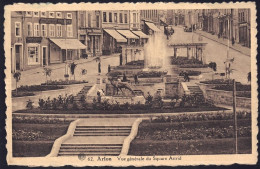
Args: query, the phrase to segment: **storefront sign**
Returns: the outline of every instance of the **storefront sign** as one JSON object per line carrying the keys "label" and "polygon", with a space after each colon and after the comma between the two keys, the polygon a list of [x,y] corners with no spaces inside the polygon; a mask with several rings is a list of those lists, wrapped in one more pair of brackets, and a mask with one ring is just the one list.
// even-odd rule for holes
{"label": "storefront sign", "polygon": [[64,19],[50,18],[40,18],[39,23],[42,24],[60,24],[65,25],[65,22],[67,26],[68,25],[72,24],[72,19]]}
{"label": "storefront sign", "polygon": [[26,43],[41,43],[42,39],[42,37],[26,37]]}

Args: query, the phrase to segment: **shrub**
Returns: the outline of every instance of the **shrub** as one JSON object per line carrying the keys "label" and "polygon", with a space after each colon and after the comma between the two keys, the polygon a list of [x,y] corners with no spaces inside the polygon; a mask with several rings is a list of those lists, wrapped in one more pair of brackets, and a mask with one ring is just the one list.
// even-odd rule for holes
{"label": "shrub", "polygon": [[107,75],[111,77],[117,77],[121,75],[123,75],[123,73],[119,71],[112,71],[114,72],[109,72]]}
{"label": "shrub", "polygon": [[[229,79],[214,79],[214,80],[200,81],[200,83],[209,84],[233,84],[233,81]],[[242,84],[240,82],[236,82],[238,84]]]}
{"label": "shrub", "polygon": [[178,67],[183,68],[206,68],[209,66],[206,64],[183,64],[185,65],[181,65]]}
{"label": "shrub", "polygon": [[21,87],[17,88],[18,92],[28,92],[41,91],[54,90],[61,89],[65,88],[63,86],[59,86],[53,85],[53,86],[37,85],[26,86],[28,85],[24,86],[19,86]]}
{"label": "shrub", "polygon": [[27,101],[26,108],[28,109],[32,109],[33,107],[33,105],[34,101],[33,103],[30,99]]}

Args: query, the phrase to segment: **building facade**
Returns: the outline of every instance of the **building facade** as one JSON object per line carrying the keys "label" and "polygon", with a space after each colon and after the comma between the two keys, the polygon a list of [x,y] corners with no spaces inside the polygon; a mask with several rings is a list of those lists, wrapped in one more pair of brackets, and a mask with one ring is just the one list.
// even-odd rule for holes
{"label": "building facade", "polygon": [[141,25],[141,29],[145,34],[150,35],[148,34],[153,34],[154,32],[161,31],[159,28],[160,26],[160,19],[159,12],[161,11],[157,10],[140,10]]}
{"label": "building facade", "polygon": [[101,11],[77,11],[78,25],[78,33],[79,37],[78,37],[81,42],[87,46],[86,49],[82,49],[80,53],[81,57],[86,58],[84,57],[90,56],[88,57],[98,56],[102,55],[103,35],[102,29],[101,26]]}
{"label": "building facade", "polygon": [[239,43],[244,46],[249,47],[251,47],[251,36],[250,31],[251,33],[250,26],[250,14],[251,16],[250,11],[250,9],[238,9],[238,21],[239,37]]}
{"label": "building facade", "polygon": [[60,63],[69,60],[79,59],[79,48],[85,47],[77,39],[77,31],[76,16],[76,12],[70,11],[17,11],[11,13],[11,34],[12,72],[19,70],[25,70],[37,67],[48,65],[52,63]]}

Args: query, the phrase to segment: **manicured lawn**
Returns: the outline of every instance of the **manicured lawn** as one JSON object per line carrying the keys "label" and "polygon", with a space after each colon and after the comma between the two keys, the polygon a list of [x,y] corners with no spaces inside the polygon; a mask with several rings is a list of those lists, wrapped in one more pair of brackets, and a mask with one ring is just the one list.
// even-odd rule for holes
{"label": "manicured lawn", "polygon": [[[13,156],[16,157],[36,157],[45,156],[50,153],[52,147],[55,140],[65,134],[66,134],[69,123],[65,124],[41,124],[19,123],[13,123],[13,131],[16,131],[16,136],[13,135]],[[31,133],[37,133],[37,137],[33,134]]]}
{"label": "manicured lawn", "polygon": [[[234,153],[233,149],[234,145],[234,139],[230,138],[227,138],[223,139],[216,139],[188,140],[179,140],[181,141],[173,140],[164,140],[160,141],[156,140],[144,140],[136,139],[131,143],[130,148],[128,155],[139,156],[165,155],[199,155],[222,154],[230,154]],[[251,152],[251,138],[247,137],[243,137],[238,139],[238,153],[243,154],[250,154]]]}
{"label": "manicured lawn", "polygon": [[191,108],[187,107],[183,108],[179,107],[177,107],[173,109],[139,109],[133,110],[42,110],[38,108],[25,110],[19,110],[14,113],[26,113],[45,114],[138,114],[157,113],[164,113],[191,112],[210,111],[227,110],[227,109],[219,107],[196,107]]}
{"label": "manicured lawn", "polygon": [[[139,125],[138,134],[135,139],[131,143],[129,153],[129,155],[138,155],[142,156],[151,155],[195,155],[218,154],[229,154],[233,153],[234,146],[233,129],[233,120],[209,120],[207,121],[195,121],[169,122],[154,122],[144,121]],[[251,119],[238,119],[238,152],[244,154],[251,153]]]}

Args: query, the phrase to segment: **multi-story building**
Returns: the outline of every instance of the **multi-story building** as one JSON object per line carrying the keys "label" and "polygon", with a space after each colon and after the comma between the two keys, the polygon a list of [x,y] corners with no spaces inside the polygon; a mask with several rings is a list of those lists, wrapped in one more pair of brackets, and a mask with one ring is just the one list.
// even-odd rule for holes
{"label": "multi-story building", "polygon": [[101,11],[77,11],[78,25],[78,30],[79,40],[88,47],[85,47],[87,48],[81,50],[81,57],[86,57],[83,55],[87,54],[89,56],[98,56],[102,55],[103,35],[101,27]]}
{"label": "multi-story building", "polygon": [[86,47],[77,40],[77,34],[76,13],[72,11],[17,11],[11,13],[11,38],[12,68],[12,72],[15,72],[17,70],[24,70],[36,67],[47,65],[53,63],[59,63],[64,62],[67,60],[73,60],[79,58],[79,49]]}
{"label": "multi-story building", "polygon": [[140,11],[141,25],[141,30],[146,34],[153,34],[154,32],[161,31],[159,28],[160,27],[160,23],[159,10],[142,10]]}
{"label": "multi-story building", "polygon": [[251,43],[250,24],[251,23],[250,20],[250,9],[238,9],[238,19],[239,35],[239,42],[240,44],[245,46],[247,47],[251,47]]}

